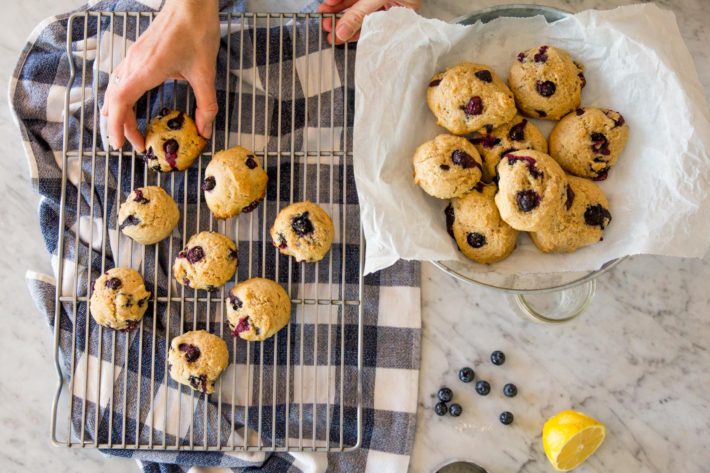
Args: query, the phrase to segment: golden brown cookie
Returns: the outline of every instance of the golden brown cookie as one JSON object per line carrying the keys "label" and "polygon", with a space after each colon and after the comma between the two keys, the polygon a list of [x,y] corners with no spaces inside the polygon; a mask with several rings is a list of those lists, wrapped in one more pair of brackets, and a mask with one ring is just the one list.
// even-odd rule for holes
{"label": "golden brown cookie", "polygon": [[612,110],[588,107],[578,109],[564,117],[554,128],[550,136],[550,154],[562,167],[566,171],[577,176],[591,178],[595,180],[606,180],[610,168],[615,165],[626,144],[628,138],[629,128],[621,114]]}
{"label": "golden brown cookie", "polygon": [[160,114],[148,123],[145,140],[146,149],[144,159],[152,170],[159,172],[183,171],[192,165],[206,144],[206,140],[200,135],[193,120],[183,112],[174,110],[162,109]]}
{"label": "golden brown cookie", "polygon": [[291,312],[291,301],[288,295],[281,285],[271,280],[262,278],[252,278],[236,284],[229,292],[227,307],[227,315],[233,335],[249,341],[262,341],[274,335],[289,323]]}
{"label": "golden brown cookie", "polygon": [[464,194],[476,185],[482,177],[482,170],[481,159],[476,149],[469,141],[464,138],[452,135],[442,134],[418,147],[413,157],[414,173],[414,182],[431,196],[443,199],[457,197]]}
{"label": "golden brown cookie", "polygon": [[214,386],[217,380],[229,363],[229,355],[226,343],[223,339],[204,330],[198,330],[185,333],[172,339],[168,355],[168,360],[170,367],[170,376],[176,382],[189,386],[196,391],[209,394],[214,392]]}
{"label": "golden brown cookie", "polygon": [[515,103],[512,92],[490,67],[473,63],[462,63],[435,75],[428,84],[427,95],[427,103],[437,120],[437,124],[455,135],[463,135],[475,132],[487,127],[491,129],[509,122],[516,114]]}
{"label": "golden brown cookie", "polygon": [[120,229],[127,236],[144,245],[152,245],[168,237],[179,222],[180,215],[178,206],[169,194],[159,186],[147,186],[134,189],[129,195],[124,203],[120,206],[118,218]]}
{"label": "golden brown cookie", "polygon": [[183,250],[178,253],[173,266],[174,278],[181,284],[191,288],[212,291],[225,284],[235,273],[238,263],[238,257],[236,244],[226,236],[216,232],[204,231],[191,237]]}
{"label": "golden brown cookie", "polygon": [[599,187],[593,181],[573,176],[568,176],[568,186],[566,190],[566,200],[564,208],[554,219],[549,227],[530,233],[530,237],[536,246],[543,252],[573,252],[579,248],[593,244],[603,239],[603,232],[612,220],[607,198]]}
{"label": "golden brown cookie", "polygon": [[270,232],[273,244],[283,254],[292,256],[298,261],[315,262],[321,260],[330,249],[334,235],[334,228],[332,220],[324,210],[316,204],[309,201],[305,201],[292,204],[284,208],[278,213]]}
{"label": "golden brown cookie", "polygon": [[131,331],[137,327],[147,308],[151,293],[146,290],[143,278],[138,272],[130,268],[114,268],[107,271],[96,279],[90,301],[90,314],[99,325],[123,331]]}

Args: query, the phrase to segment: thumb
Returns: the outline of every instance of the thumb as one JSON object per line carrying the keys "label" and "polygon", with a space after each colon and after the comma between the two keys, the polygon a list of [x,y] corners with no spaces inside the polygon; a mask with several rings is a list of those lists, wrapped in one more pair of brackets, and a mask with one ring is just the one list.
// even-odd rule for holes
{"label": "thumb", "polygon": [[212,134],[212,125],[218,111],[218,106],[215,85],[215,69],[210,69],[207,71],[202,71],[193,73],[186,77],[195,94],[196,105],[195,120],[198,131],[201,136],[209,139]]}
{"label": "thumb", "polygon": [[342,41],[347,41],[355,35],[362,25],[365,16],[382,8],[386,2],[385,0],[359,0],[345,11],[344,15],[337,21],[337,25],[335,30],[335,34],[338,39]]}

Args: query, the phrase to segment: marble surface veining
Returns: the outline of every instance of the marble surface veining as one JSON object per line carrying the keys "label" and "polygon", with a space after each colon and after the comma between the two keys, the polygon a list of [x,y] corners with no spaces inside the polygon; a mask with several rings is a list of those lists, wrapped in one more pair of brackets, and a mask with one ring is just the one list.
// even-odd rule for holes
{"label": "marble surface veining", "polygon": [[[710,456],[706,448],[710,422],[710,291],[710,258],[691,260],[635,256],[598,280],[598,292],[589,311],[575,322],[556,328],[524,322],[514,314],[501,294],[465,285],[424,264],[422,277],[423,341],[418,424],[410,471],[427,473],[446,459],[469,458],[486,467],[489,473],[550,472],[539,441],[543,419],[567,407],[583,409],[608,425],[608,440],[579,472],[707,472]],[[7,111],[6,94],[0,96],[4,113],[0,115],[0,155],[4,166],[0,178],[5,200],[0,210],[0,247],[6,250],[0,258],[0,305],[4,319],[0,343],[6,370],[0,382],[0,467],[4,471],[102,471],[106,473],[132,471],[136,464],[116,457],[106,461],[97,451],[54,448],[49,443],[49,412],[55,381],[50,335],[45,322],[32,305],[23,277],[27,269],[50,273],[36,218],[37,197],[31,189],[19,137]],[[33,0],[5,3],[0,28],[0,85],[5,91],[19,51],[34,25],[46,16],[65,11],[84,2],[77,0]],[[694,58],[707,97],[710,90],[710,0],[661,0],[656,3],[675,12],[683,35]],[[478,8],[507,3],[532,3],[488,0],[423,0],[422,14],[449,20]],[[457,419],[433,416],[434,393],[443,383],[452,387],[465,412]],[[492,384],[492,394],[484,398],[456,380],[456,371],[467,364]],[[609,8],[634,2],[623,0],[545,0],[544,4],[576,11],[589,8]],[[252,8],[278,10],[300,9],[301,1],[278,2],[272,1],[251,2]],[[504,367],[494,367],[487,359],[493,349],[503,349],[509,357]],[[504,398],[499,392],[505,382],[516,382],[520,392],[515,399]],[[503,426],[496,420],[501,410],[511,410],[517,418],[513,426]]]}

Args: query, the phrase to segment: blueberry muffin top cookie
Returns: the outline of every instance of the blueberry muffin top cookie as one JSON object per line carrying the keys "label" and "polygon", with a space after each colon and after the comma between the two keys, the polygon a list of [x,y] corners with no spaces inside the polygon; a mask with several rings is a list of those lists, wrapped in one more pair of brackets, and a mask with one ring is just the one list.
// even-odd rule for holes
{"label": "blueberry muffin top cookie", "polygon": [[173,110],[163,109],[158,116],[152,119],[147,126],[145,141],[146,150],[144,155],[144,159],[152,170],[159,172],[170,172],[175,170],[182,171],[191,166],[206,144],[206,140],[200,135],[193,120],[184,112]]}
{"label": "blueberry muffin top cookie", "polygon": [[227,309],[227,315],[233,335],[249,341],[263,341],[277,333],[289,322],[291,313],[291,302],[288,295],[281,285],[271,280],[262,278],[251,278],[235,285],[228,294]]}
{"label": "blueberry muffin top cookie", "polygon": [[494,197],[497,191],[495,184],[485,185],[481,182],[475,189],[460,197],[453,199],[445,211],[447,230],[454,239],[461,252],[468,258],[479,263],[486,264],[503,260],[510,255],[516,246],[518,232],[502,220],[494,201]]}
{"label": "blueberry muffin top cookie", "polygon": [[225,284],[235,273],[238,263],[238,257],[236,244],[226,236],[216,232],[203,231],[191,237],[183,250],[178,253],[173,266],[174,277],[179,283],[194,289],[199,289],[211,291]]}
{"label": "blueberry muffin top cookie", "polygon": [[516,229],[522,231],[533,231],[545,228],[549,226],[556,213],[560,212],[566,200],[566,177],[564,172],[556,161],[546,154],[531,150],[522,150],[505,154],[497,166],[499,191],[494,198],[503,220]]}
{"label": "blueberry muffin top cookie", "polygon": [[442,134],[418,147],[413,157],[414,173],[414,182],[418,185],[428,194],[434,197],[445,199],[457,197],[465,193],[478,183],[482,176],[482,166],[481,159],[477,150],[469,141],[461,137],[446,134]]}
{"label": "blueberry muffin top cookie", "polygon": [[483,162],[484,182],[493,182],[496,178],[496,168],[503,155],[512,151],[528,149],[547,153],[548,147],[545,137],[536,125],[521,116],[517,115],[511,122],[494,129],[488,133],[470,140],[479,152]]}
{"label": "blueberry muffin top cookie", "polygon": [[493,70],[487,66],[473,63],[463,63],[436,74],[429,82],[427,92],[427,103],[437,120],[437,124],[455,135],[462,135],[472,133],[487,127],[491,129],[509,122],[516,114],[515,103],[512,92]]}
{"label": "blueberry muffin top cookie", "polygon": [[315,262],[321,260],[330,249],[334,235],[334,228],[332,220],[326,212],[318,205],[309,201],[294,203],[284,208],[278,213],[270,232],[273,244],[283,254],[292,256],[298,261]]}
{"label": "blueberry muffin top cookie", "polygon": [[137,327],[147,308],[151,293],[146,290],[143,278],[138,272],[130,268],[114,268],[107,271],[98,278],[94,284],[89,306],[91,315],[96,322],[103,326],[123,331],[132,331]]}
{"label": "blueberry muffin top cookie", "polygon": [[236,146],[216,153],[205,169],[205,177],[202,184],[206,202],[215,217],[219,219],[224,219],[254,210],[265,196],[268,177],[257,157],[248,150],[240,146]]}
{"label": "blueberry muffin top cookie", "polygon": [[597,180],[603,180],[607,178],[609,170],[615,165],[628,140],[629,128],[622,115],[613,110],[587,107],[578,109],[564,117],[554,128],[550,136],[550,154],[568,173]]}
{"label": "blueberry muffin top cookie", "polygon": [[214,386],[217,380],[229,363],[229,355],[226,343],[223,339],[204,330],[187,332],[172,339],[168,355],[168,360],[170,367],[170,375],[172,379],[181,384],[189,386],[196,391],[209,394],[214,392]]}
{"label": "blueberry muffin top cookie", "polygon": [[180,214],[177,204],[165,190],[158,186],[148,186],[134,189],[128,196],[125,202],[120,206],[118,218],[120,229],[127,236],[144,245],[150,245],[158,242],[168,237],[178,223]]}
{"label": "blueberry muffin top cookie", "polygon": [[566,190],[566,200],[564,208],[554,219],[549,227],[530,233],[530,237],[536,246],[543,252],[573,252],[579,248],[593,244],[603,239],[604,231],[612,220],[608,201],[601,189],[593,182],[587,179],[572,176],[568,176],[568,186]]}
{"label": "blueberry muffin top cookie", "polygon": [[552,120],[558,120],[578,107],[581,101],[581,90],[587,84],[583,72],[584,68],[581,64],[574,62],[568,53],[560,49],[546,45],[523,52],[519,53],[510,70],[509,77],[509,85],[515,97],[516,104],[523,114],[530,117]]}

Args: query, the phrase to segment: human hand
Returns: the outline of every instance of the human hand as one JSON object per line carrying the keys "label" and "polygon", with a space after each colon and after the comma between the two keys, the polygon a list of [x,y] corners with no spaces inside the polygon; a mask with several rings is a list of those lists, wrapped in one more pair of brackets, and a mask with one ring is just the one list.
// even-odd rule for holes
{"label": "human hand", "polygon": [[133,105],[147,91],[170,79],[187,80],[194,91],[196,103],[195,120],[199,133],[206,138],[211,137],[212,123],[218,110],[215,86],[216,61],[220,40],[220,32],[217,0],[166,0],[165,4],[150,26],[128,50],[126,56],[114,70],[105,94],[101,114],[108,118],[109,142],[114,149],[121,149],[126,138],[138,152],[145,152],[145,139],[138,129]]}
{"label": "human hand", "polygon": [[336,21],[335,30],[333,30],[332,19],[326,17],[323,21],[323,29],[328,32],[327,39],[329,43],[341,44],[347,41],[356,41],[359,37],[359,31],[361,27],[365,16],[370,13],[380,10],[386,10],[392,7],[397,6],[416,9],[420,6],[420,0],[401,0],[397,1],[383,0],[325,0],[319,7],[318,12],[323,13],[338,13],[345,10],[344,15]]}

